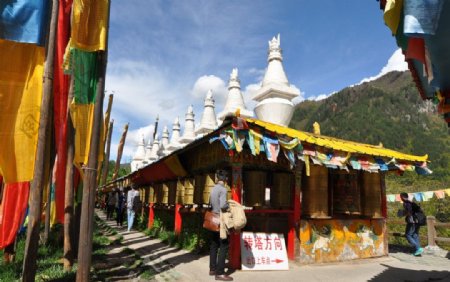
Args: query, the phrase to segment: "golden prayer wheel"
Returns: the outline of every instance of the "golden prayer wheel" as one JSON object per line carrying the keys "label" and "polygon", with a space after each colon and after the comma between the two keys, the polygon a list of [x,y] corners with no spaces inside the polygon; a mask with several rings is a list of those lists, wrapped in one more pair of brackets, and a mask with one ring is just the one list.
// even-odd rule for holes
{"label": "golden prayer wheel", "polygon": [[363,172],[362,194],[363,196],[363,210],[362,208],[363,215],[377,218],[382,217],[381,210],[381,174],[375,173]]}
{"label": "golden prayer wheel", "polygon": [[176,200],[177,186],[177,181],[171,181],[169,182],[168,183],[169,190],[168,193],[168,204],[175,204]]}
{"label": "golden prayer wheel", "polygon": [[292,207],[292,199],[293,189],[295,184],[294,177],[292,173],[278,173],[273,173],[273,185],[270,190],[270,202],[272,207],[280,208],[285,207]]}
{"label": "golden prayer wheel", "polygon": [[203,202],[204,204],[208,204],[210,201],[210,193],[212,189],[215,185],[215,174],[213,173],[209,174],[206,174],[205,177],[205,182],[203,192]]}
{"label": "golden prayer wheel", "polygon": [[162,184],[162,203],[164,204],[168,204],[169,198],[169,184],[166,182]]}
{"label": "golden prayer wheel", "polygon": [[162,183],[156,183],[158,184],[154,184],[155,194],[155,203],[159,203],[159,204],[163,203],[163,198]]}
{"label": "golden prayer wheel", "polygon": [[195,178],[194,185],[194,195],[193,200],[195,204],[202,204],[203,202],[203,191],[205,183],[206,177],[205,179],[205,175],[201,174],[203,175],[195,175],[194,180]]}
{"label": "golden prayer wheel", "polygon": [[310,167],[310,176],[306,176],[306,172],[303,176],[305,179],[305,184],[302,188],[302,213],[310,216],[313,218],[317,218],[326,217],[329,215],[328,194],[328,168],[324,166],[312,165]]}
{"label": "golden prayer wheel", "polygon": [[244,171],[243,183],[244,197],[244,204],[247,206],[263,206],[265,202],[266,175],[266,171]]}
{"label": "golden prayer wheel", "polygon": [[192,205],[194,202],[194,179],[192,178],[187,178],[185,179],[184,180],[184,197],[183,204],[190,205]]}
{"label": "golden prayer wheel", "polygon": [[154,185],[150,186],[148,188],[149,199],[149,203],[155,203],[156,201],[156,197]]}
{"label": "golden prayer wheel", "polygon": [[176,204],[184,204],[184,195],[185,193],[184,180],[178,180],[176,184]]}

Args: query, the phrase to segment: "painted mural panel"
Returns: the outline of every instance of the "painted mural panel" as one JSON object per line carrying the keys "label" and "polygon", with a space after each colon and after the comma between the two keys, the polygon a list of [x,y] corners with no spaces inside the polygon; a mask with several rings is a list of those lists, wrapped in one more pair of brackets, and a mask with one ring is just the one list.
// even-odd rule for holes
{"label": "painted mural panel", "polygon": [[350,220],[340,220],[335,219],[331,220],[302,220],[300,227],[300,263],[315,263],[341,261],[363,258],[375,257],[387,255],[384,244],[385,228],[385,224],[383,219],[371,220],[364,220],[360,219]]}

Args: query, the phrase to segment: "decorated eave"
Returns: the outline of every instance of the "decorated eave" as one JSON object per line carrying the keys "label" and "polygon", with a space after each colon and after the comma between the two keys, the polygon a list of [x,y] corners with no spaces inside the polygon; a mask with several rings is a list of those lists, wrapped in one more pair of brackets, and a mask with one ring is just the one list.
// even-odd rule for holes
{"label": "decorated eave", "polygon": [[392,33],[395,37],[397,44],[403,51],[414,81],[422,98],[433,100],[438,106],[438,112],[443,115],[450,128],[450,56],[448,56],[448,51],[450,47],[450,1],[427,1],[425,4],[420,1],[406,1],[380,0],[380,7],[384,12],[384,20],[386,25],[390,28]]}
{"label": "decorated eave", "polygon": [[188,176],[178,156],[199,146],[208,146],[213,142],[221,142],[230,155],[239,154],[244,148],[248,148],[254,156],[264,152],[268,160],[276,162],[279,154],[283,154],[293,167],[297,160],[304,161],[306,168],[306,174],[309,175],[309,165],[323,165],[333,169],[354,170],[362,170],[376,173],[382,171],[396,171],[401,174],[405,171],[415,171],[419,174],[428,174],[432,173],[427,167],[428,156],[415,156],[388,149],[378,146],[348,141],[313,133],[305,132],[251,118],[230,117],[216,130],[161,159],[146,166],[128,175],[116,180],[124,182],[137,184],[139,186],[154,182],[173,179]]}

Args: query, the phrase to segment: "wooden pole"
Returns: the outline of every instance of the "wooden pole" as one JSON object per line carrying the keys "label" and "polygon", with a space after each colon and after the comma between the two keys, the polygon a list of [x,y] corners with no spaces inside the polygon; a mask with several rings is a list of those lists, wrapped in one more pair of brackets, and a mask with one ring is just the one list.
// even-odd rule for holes
{"label": "wooden pole", "polygon": [[70,271],[73,265],[74,259],[74,240],[73,236],[74,226],[74,193],[73,172],[74,150],[74,130],[72,121],[70,117],[69,106],[73,98],[73,90],[74,78],[72,77],[70,81],[70,85],[68,97],[67,118],[66,117],[67,123],[67,150],[66,169],[65,182],[64,225],[64,239],[63,262],[65,271]]}
{"label": "wooden pole", "polygon": [[114,180],[117,178],[121,160],[123,150],[125,142],[129,124],[127,123],[124,128],[124,130],[119,144],[117,157],[114,171],[113,175],[112,180]]}
{"label": "wooden pole", "polygon": [[[103,138],[107,138],[109,134],[109,130],[110,118],[113,100],[113,94],[110,94],[109,97],[107,109],[105,113],[104,120],[104,129],[105,133]],[[104,166],[103,164],[107,163],[108,165],[109,161],[109,157],[110,156],[106,157],[105,147],[105,139],[104,139],[102,140],[101,141],[101,149],[105,154],[104,158],[99,164],[98,182],[98,186],[100,186],[100,182],[102,179]],[[103,185],[106,183],[104,182],[101,184]]]}
{"label": "wooden pole", "polygon": [[[47,131],[47,135],[50,140],[48,138],[47,141],[46,149],[48,153],[50,150],[50,155],[46,155],[45,166],[45,176],[47,180],[45,182],[45,187],[47,187],[47,202],[45,214],[44,236],[43,241],[44,244],[47,244],[48,239],[50,231],[51,203],[51,191],[53,179],[53,169],[55,165],[56,155],[54,132],[52,126],[48,126]],[[50,120],[53,120],[53,115],[51,112],[50,116],[51,116]]]}
{"label": "wooden pole", "polygon": [[29,220],[27,230],[27,235],[24,256],[22,280],[26,282],[35,280],[37,255],[39,238],[42,196],[42,189],[45,180],[44,173],[44,168],[47,128],[49,125],[49,114],[51,105],[53,90],[53,74],[54,64],[55,38],[58,8],[58,0],[52,0],[51,15],[49,34],[49,39],[47,47],[46,62],[43,85],[44,87],[43,92],[38,133],[38,138],[34,172],[33,181],[32,179],[29,200]]}
{"label": "wooden pole", "polygon": [[100,139],[100,134],[102,119],[102,115],[104,94],[107,59],[107,49],[110,7],[111,1],[108,1],[108,6],[106,25],[106,44],[105,51],[98,51],[98,72],[97,91],[96,102],[94,108],[94,112],[92,133],[90,143],[90,148],[87,167],[84,167],[83,184],[83,192],[80,230],[84,231],[80,233],[79,239],[78,260],[78,266],[76,278],[76,282],[81,282],[90,281],[89,277],[92,255],[92,247],[94,220],[95,198],[96,195],[97,181],[98,156]]}
{"label": "wooden pole", "polygon": [[102,179],[101,183],[102,185],[106,185],[108,173],[109,163],[110,151],[112,134],[113,130],[114,120],[113,120],[109,123],[107,141],[105,155],[103,165],[102,174]]}

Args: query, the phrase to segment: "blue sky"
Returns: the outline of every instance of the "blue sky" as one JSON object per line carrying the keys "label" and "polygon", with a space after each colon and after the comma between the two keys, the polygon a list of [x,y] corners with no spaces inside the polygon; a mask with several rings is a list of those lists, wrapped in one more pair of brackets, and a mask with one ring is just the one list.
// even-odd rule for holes
{"label": "blue sky", "polygon": [[268,40],[280,33],[284,60],[284,68],[290,83],[300,89],[303,96],[296,100],[321,98],[348,86],[378,75],[392,69],[404,69],[405,65],[388,28],[384,24],[383,15],[376,0],[349,0],[343,1],[321,0],[282,0],[278,1],[260,0],[225,1],[211,0],[131,0],[127,1],[112,1],[110,24],[108,65],[106,83],[107,93],[115,92],[112,117],[115,121],[111,151],[111,159],[115,159],[119,140],[125,123],[131,123],[122,162],[130,161],[139,138],[143,135],[147,139],[151,135],[156,114],[160,115],[159,132],[165,124],[171,129],[173,120],[179,115],[183,129],[184,116],[188,106],[193,104],[197,123],[200,119],[206,91],[211,88],[216,102],[216,113],[222,111],[227,93],[226,88],[231,68],[238,67],[242,91],[248,107],[252,109],[251,92],[259,85],[267,65]]}

